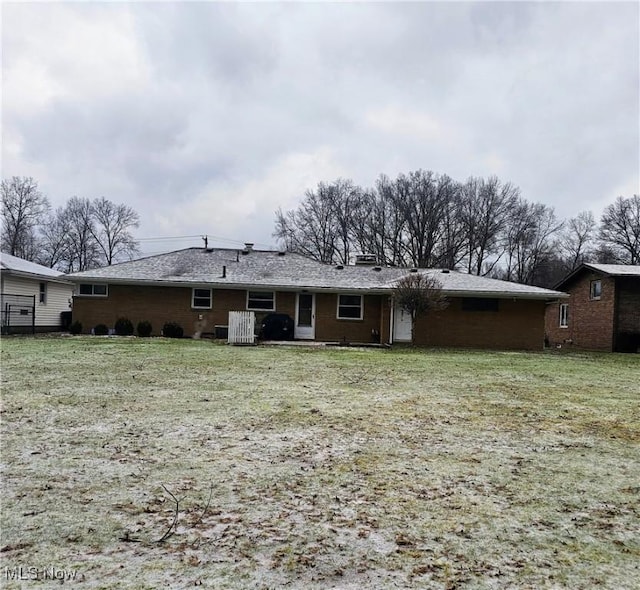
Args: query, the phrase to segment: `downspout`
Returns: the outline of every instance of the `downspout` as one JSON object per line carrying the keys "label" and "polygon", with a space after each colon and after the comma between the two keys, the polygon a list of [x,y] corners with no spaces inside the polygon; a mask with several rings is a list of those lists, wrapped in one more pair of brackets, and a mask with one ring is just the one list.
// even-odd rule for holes
{"label": "downspout", "polygon": [[390,322],[389,341],[389,345],[393,344],[393,340],[394,318],[394,308],[395,310],[394,299],[392,295],[389,299],[390,309]]}
{"label": "downspout", "polygon": [[620,278],[615,276],[613,280],[614,286],[614,299],[613,322],[612,347],[611,350],[612,352],[616,352],[618,347],[619,335],[619,284]]}

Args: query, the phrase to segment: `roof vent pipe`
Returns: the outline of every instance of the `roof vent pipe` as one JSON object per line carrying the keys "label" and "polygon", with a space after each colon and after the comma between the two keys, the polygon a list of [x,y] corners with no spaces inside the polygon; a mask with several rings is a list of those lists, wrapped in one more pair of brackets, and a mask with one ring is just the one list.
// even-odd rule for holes
{"label": "roof vent pipe", "polygon": [[245,249],[247,252],[251,252],[253,249],[254,243],[245,243]]}
{"label": "roof vent pipe", "polygon": [[226,272],[227,268],[226,265],[223,265],[222,270],[222,278],[226,278]]}

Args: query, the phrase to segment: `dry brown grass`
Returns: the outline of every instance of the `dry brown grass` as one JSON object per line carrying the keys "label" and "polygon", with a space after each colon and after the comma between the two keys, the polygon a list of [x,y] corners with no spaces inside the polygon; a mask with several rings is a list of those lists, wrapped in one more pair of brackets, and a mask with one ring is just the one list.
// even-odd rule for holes
{"label": "dry brown grass", "polygon": [[[637,356],[576,354],[572,355],[440,351],[272,348],[234,348],[203,341],[174,341],[159,339],[69,337],[65,338],[7,338],[2,341],[2,584],[6,587],[44,587],[54,583],[10,580],[20,566],[24,577],[51,567],[76,572],[75,584],[94,588],[208,587],[217,588],[638,588],[640,554],[640,363]],[[172,494],[179,500],[175,532],[159,544],[177,514]]]}

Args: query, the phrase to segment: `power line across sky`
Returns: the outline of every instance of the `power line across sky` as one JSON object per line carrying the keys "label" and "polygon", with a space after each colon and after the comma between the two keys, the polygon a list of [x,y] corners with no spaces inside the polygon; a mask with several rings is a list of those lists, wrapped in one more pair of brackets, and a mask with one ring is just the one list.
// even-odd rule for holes
{"label": "power line across sky", "polygon": [[[197,234],[177,236],[158,236],[138,238],[140,245],[140,256],[150,256],[184,248],[204,246],[204,238],[207,237],[207,247],[218,247],[225,248],[244,247],[245,242],[228,238],[202,233],[204,234]],[[254,247],[269,249],[273,246],[268,244],[255,243]]]}

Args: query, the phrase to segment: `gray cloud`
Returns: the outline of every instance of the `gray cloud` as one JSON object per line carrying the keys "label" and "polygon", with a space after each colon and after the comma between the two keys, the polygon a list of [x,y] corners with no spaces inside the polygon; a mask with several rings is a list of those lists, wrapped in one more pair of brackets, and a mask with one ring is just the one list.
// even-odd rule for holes
{"label": "gray cloud", "polygon": [[596,215],[618,195],[639,191],[639,7],[633,3],[424,3],[248,4],[214,3],[60,4],[8,4],[3,7],[3,175],[32,175],[55,203],[72,196],[102,196],[132,204],[144,218],[140,236],[208,234],[270,244],[274,209],[290,207],[319,181],[345,176],[370,186],[381,172],[392,176],[421,167],[459,177],[495,174],[520,186],[525,197],[551,204],[565,217],[591,207]]}

